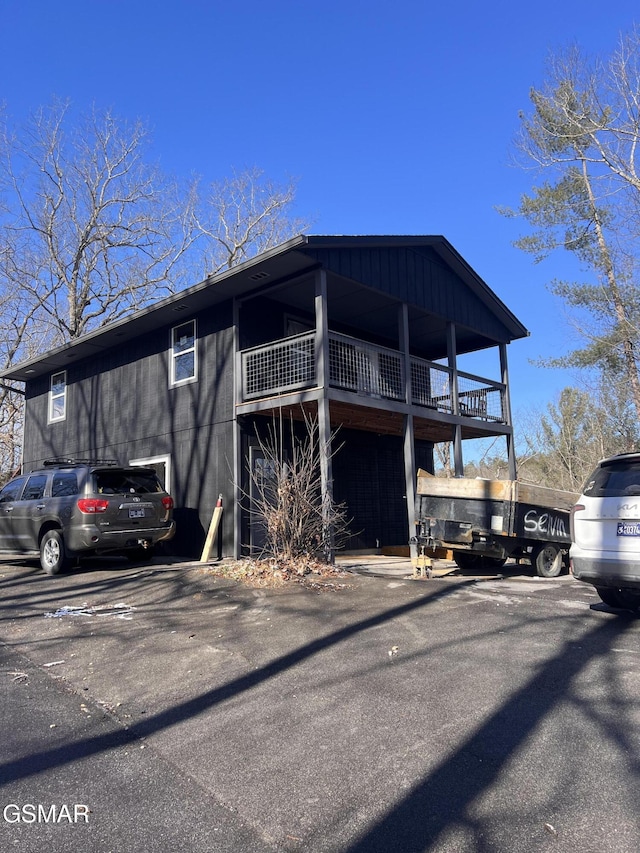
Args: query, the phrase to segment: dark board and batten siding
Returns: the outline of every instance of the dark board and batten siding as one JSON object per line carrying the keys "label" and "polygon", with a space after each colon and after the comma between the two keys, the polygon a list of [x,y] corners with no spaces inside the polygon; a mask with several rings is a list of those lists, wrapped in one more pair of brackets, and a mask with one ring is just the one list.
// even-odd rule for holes
{"label": "dark board and batten siding", "polygon": [[[50,375],[29,382],[27,400],[30,422],[43,426],[28,431],[25,437],[24,468],[29,471],[48,457],[113,458],[124,464],[131,459],[171,455],[173,476],[172,489],[177,506],[176,515],[180,530],[174,545],[177,553],[192,553],[202,541],[212,509],[220,492],[226,494],[228,506],[232,496],[230,462],[233,458],[233,333],[231,327],[231,305],[204,312],[196,318],[198,326],[198,380],[178,387],[169,387],[168,354],[171,327],[164,328],[106,352],[99,359],[86,359],[67,368],[67,414],[64,421],[48,424],[47,413]],[[222,528],[226,554],[233,551],[233,532],[230,519]],[[194,317],[179,317],[176,325]]]}
{"label": "dark board and batten siding", "polygon": [[377,289],[399,300],[423,309],[428,312],[474,330],[496,340],[507,340],[504,326],[491,310],[430,247],[358,247],[346,249],[305,248],[305,253],[314,257],[329,271]]}
{"label": "dark board and batten siding", "polygon": [[[351,550],[382,548],[388,546],[406,546],[409,539],[407,519],[406,488],[402,437],[381,435],[345,429],[340,431],[338,438],[339,449],[333,458],[334,496],[337,503],[346,505],[351,538],[342,545]],[[417,440],[415,449],[418,466],[427,469],[432,467],[431,444]]]}

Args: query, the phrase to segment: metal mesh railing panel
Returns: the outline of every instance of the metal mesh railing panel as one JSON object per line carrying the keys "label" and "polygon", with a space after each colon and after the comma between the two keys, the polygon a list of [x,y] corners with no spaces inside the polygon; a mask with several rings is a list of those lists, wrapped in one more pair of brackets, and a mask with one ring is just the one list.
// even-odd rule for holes
{"label": "metal mesh railing panel", "polygon": [[315,333],[306,333],[246,351],[242,353],[243,377],[243,399],[275,395],[315,384]]}
{"label": "metal mesh railing panel", "polygon": [[[400,401],[405,400],[405,377],[403,356],[399,352],[340,334],[329,333],[329,382],[331,386],[373,398],[383,398]],[[316,385],[315,332],[301,334],[242,352],[242,394],[244,400],[272,396]],[[452,372],[449,368],[423,359],[412,357],[410,361],[411,404],[431,408],[444,413],[453,413]],[[460,416],[504,423],[504,385],[458,372],[458,402]]]}
{"label": "metal mesh railing panel", "polygon": [[499,386],[491,384],[464,374],[458,374],[458,398],[461,415],[504,423],[503,398],[503,389]]}
{"label": "metal mesh railing panel", "polygon": [[402,355],[398,352],[344,336],[332,334],[329,341],[329,381],[332,386],[373,397],[403,400],[405,384]]}
{"label": "metal mesh railing panel", "polygon": [[451,384],[450,371],[446,368],[440,367],[422,359],[411,358],[411,367],[412,404],[434,408],[444,412],[452,412]]}

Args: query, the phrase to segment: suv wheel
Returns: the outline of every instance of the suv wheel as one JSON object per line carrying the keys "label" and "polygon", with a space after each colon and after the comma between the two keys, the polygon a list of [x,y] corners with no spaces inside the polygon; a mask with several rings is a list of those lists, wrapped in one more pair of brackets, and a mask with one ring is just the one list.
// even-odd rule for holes
{"label": "suv wheel", "polygon": [[621,602],[619,595],[619,590],[606,587],[596,587],[596,591],[604,604],[614,608],[620,608],[624,606]]}
{"label": "suv wheel", "polygon": [[636,590],[622,589],[619,592],[620,606],[635,613],[640,613],[640,595]]}
{"label": "suv wheel", "polygon": [[603,602],[610,607],[618,609],[627,609],[637,613],[640,609],[640,593],[632,590],[624,589],[618,589],[607,587],[596,587],[596,591]]}
{"label": "suv wheel", "polygon": [[42,538],[40,546],[40,560],[42,569],[49,575],[55,575],[67,567],[69,561],[65,552],[64,542],[61,533],[57,530],[53,529],[45,532]]}

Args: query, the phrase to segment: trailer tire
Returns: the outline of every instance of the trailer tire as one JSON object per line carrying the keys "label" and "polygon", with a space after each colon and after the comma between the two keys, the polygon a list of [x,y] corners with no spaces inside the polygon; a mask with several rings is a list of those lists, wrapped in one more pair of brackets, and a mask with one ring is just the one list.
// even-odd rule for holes
{"label": "trailer tire", "polygon": [[551,543],[546,543],[541,546],[533,553],[532,562],[536,569],[538,576],[545,578],[553,578],[559,576],[562,570],[563,564],[562,552],[557,546]]}
{"label": "trailer tire", "polygon": [[453,558],[457,566],[463,571],[476,571],[481,568],[480,555],[464,551],[459,552],[454,552]]}
{"label": "trailer tire", "polygon": [[491,557],[481,554],[465,552],[454,552],[454,561],[459,568],[464,571],[474,571],[478,572],[494,570],[501,568],[506,563],[506,558]]}
{"label": "trailer tire", "polygon": [[486,570],[493,569],[497,569],[501,568],[505,565],[507,558],[505,557],[497,557],[481,556],[481,564]]}

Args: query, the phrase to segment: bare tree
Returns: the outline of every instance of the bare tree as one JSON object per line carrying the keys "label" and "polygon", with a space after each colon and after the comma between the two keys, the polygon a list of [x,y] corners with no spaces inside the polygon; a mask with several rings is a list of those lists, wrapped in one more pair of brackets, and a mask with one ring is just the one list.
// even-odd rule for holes
{"label": "bare tree", "polygon": [[[188,185],[164,174],[148,160],[150,139],[142,122],[129,123],[98,109],[76,119],[68,103],[57,102],[34,113],[23,127],[12,131],[5,116],[0,123],[0,365],[6,366],[74,339],[99,326],[121,318],[167,294],[235,264],[298,233],[304,223],[289,217],[295,194],[294,182],[280,188],[256,169],[233,175],[231,179],[212,185],[205,199],[199,199],[197,183]],[[5,422],[16,443],[7,457],[12,461],[19,451],[21,415],[20,394],[0,387],[0,432]],[[9,470],[13,463],[3,461],[0,447],[0,470]]]}
{"label": "bare tree", "polygon": [[317,420],[305,414],[302,431],[297,431],[293,419],[289,423],[288,435],[284,435],[284,424],[274,419],[266,435],[258,439],[262,457],[260,466],[251,470],[252,486],[251,523],[264,535],[263,553],[290,563],[299,562],[304,569],[304,560],[330,559],[334,547],[339,547],[349,536],[345,505],[335,503],[322,493],[320,466],[321,455],[333,456],[339,448],[334,446],[335,432],[324,447],[320,441]]}
{"label": "bare tree", "polygon": [[0,278],[5,289],[20,288],[54,342],[61,343],[78,337],[97,325],[120,318],[179,285],[174,277],[177,263],[192,241],[187,206],[176,184],[144,161],[147,133],[140,121],[130,126],[108,113],[93,112],[71,125],[68,103],[38,110],[20,134],[11,136],[6,126],[2,130],[3,156],[0,160],[0,179],[7,210],[0,225],[5,250],[0,259]]}
{"label": "bare tree", "polygon": [[434,464],[436,471],[436,475],[441,477],[450,478],[454,476],[452,463],[453,441],[444,441],[434,444]]}
{"label": "bare tree", "polygon": [[548,404],[544,412],[531,411],[528,418],[523,418],[520,432],[522,446],[519,451],[519,469],[521,478],[546,486],[579,492],[585,479],[600,459],[613,454],[634,450],[638,444],[640,433],[634,407],[626,394],[615,386],[615,381],[610,377],[601,379],[589,388],[567,387],[560,393],[556,402]]}
{"label": "bare tree", "polygon": [[259,168],[250,168],[233,174],[230,178],[211,185],[206,195],[197,202],[194,216],[196,231],[201,235],[206,275],[212,275],[231,267],[306,230],[308,226],[306,221],[292,217],[291,212],[295,201],[296,182],[292,180],[285,184],[280,185],[267,178]]}
{"label": "bare tree", "polygon": [[[182,185],[145,160],[150,142],[143,123],[128,124],[108,112],[94,111],[74,122],[69,103],[58,103],[38,110],[19,132],[11,133],[6,120],[0,128],[0,300],[21,291],[19,315],[37,319],[43,347],[72,340],[95,327],[120,318],[170,292],[232,266],[299,233],[307,224],[290,216],[295,196],[295,181],[279,187],[256,168],[235,174],[229,179],[211,185],[205,197],[200,199],[197,184]],[[14,337],[10,360],[20,354]]]}

